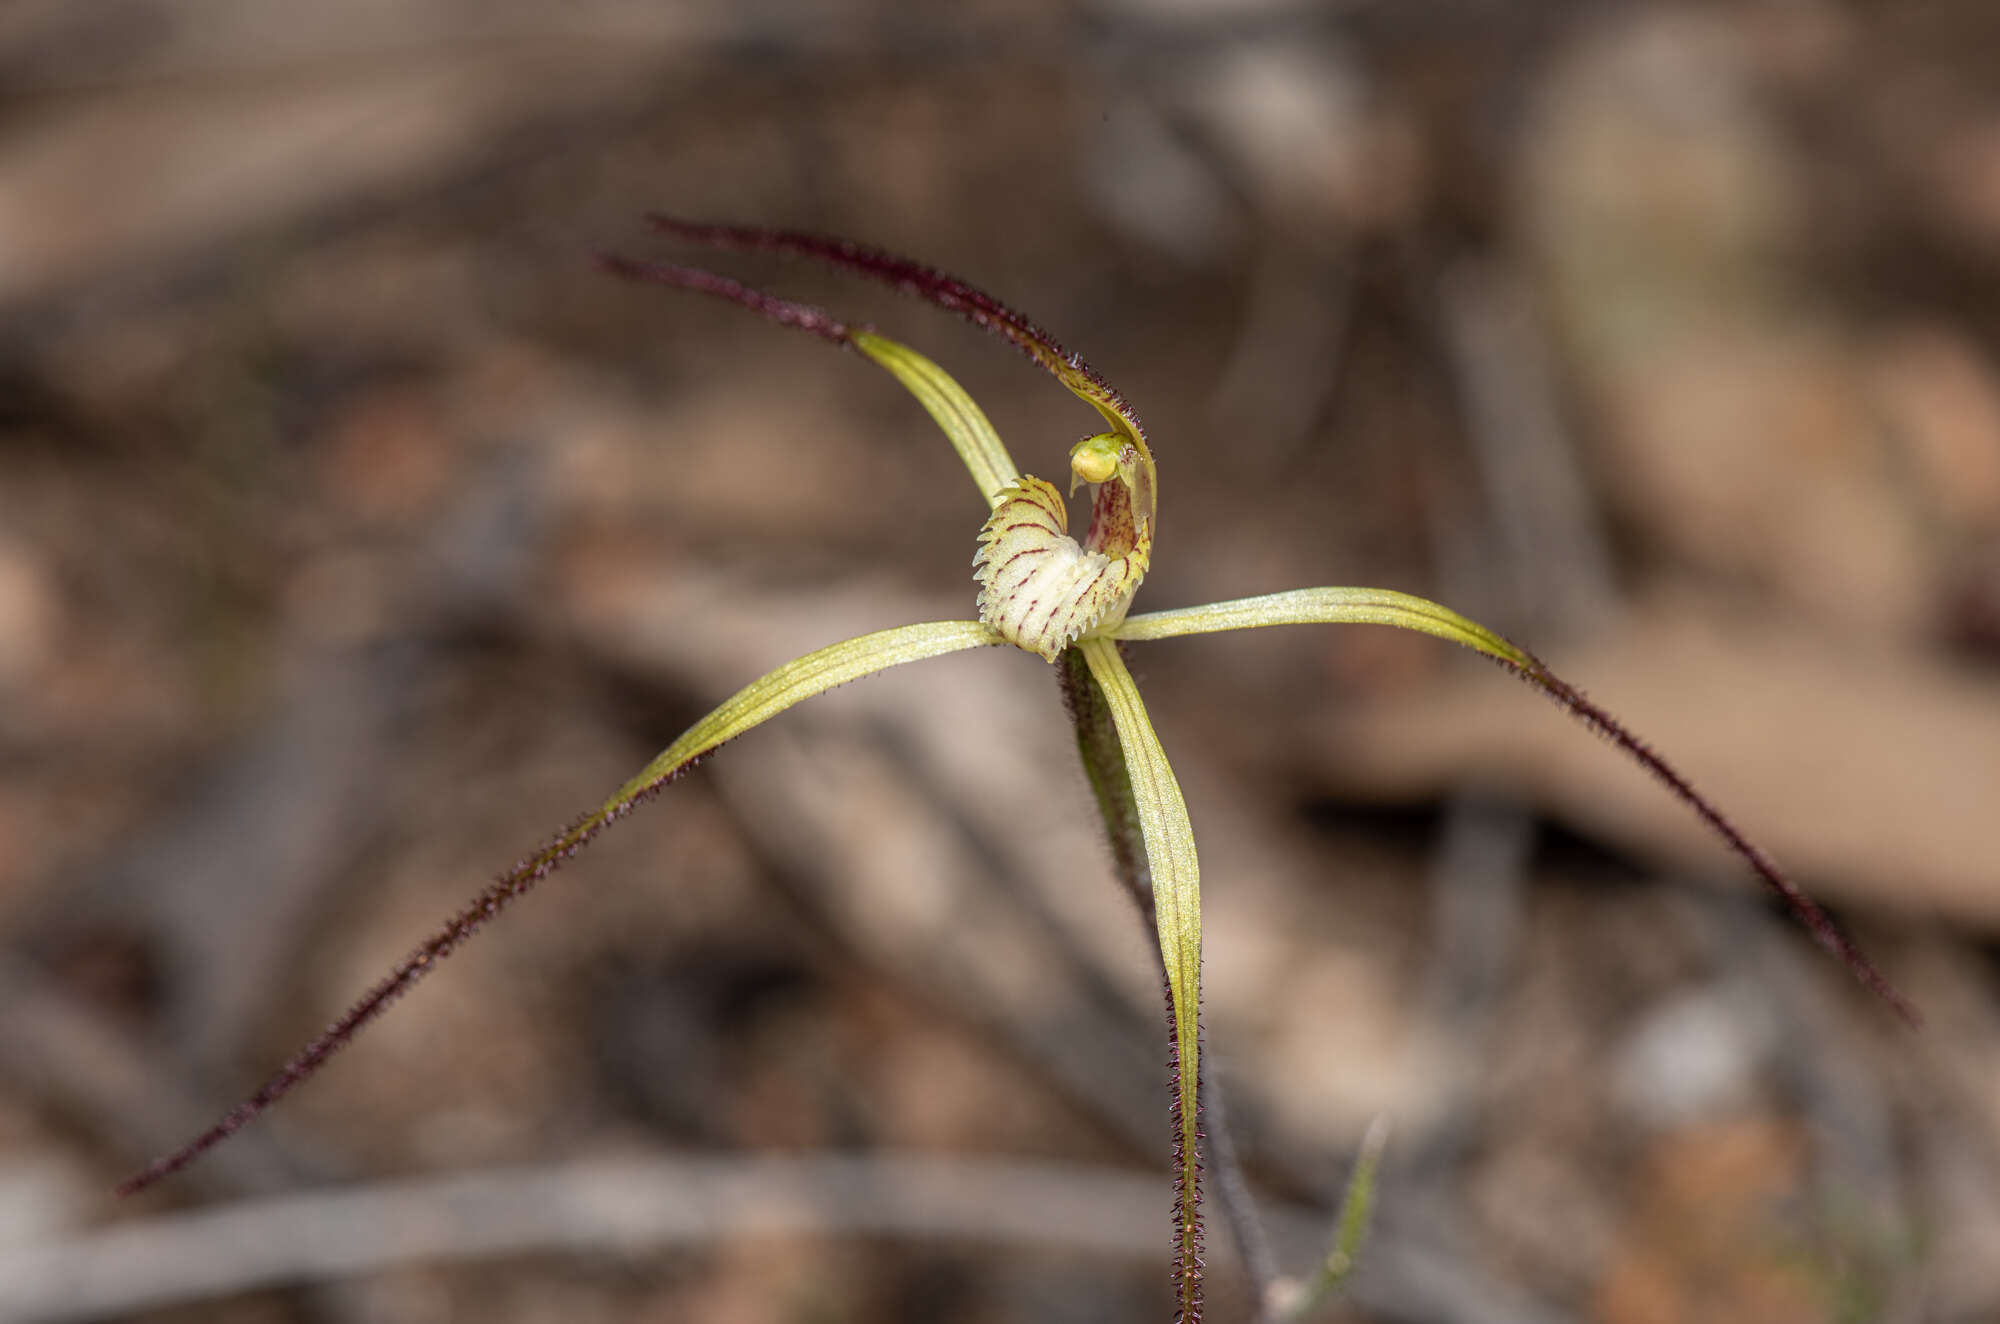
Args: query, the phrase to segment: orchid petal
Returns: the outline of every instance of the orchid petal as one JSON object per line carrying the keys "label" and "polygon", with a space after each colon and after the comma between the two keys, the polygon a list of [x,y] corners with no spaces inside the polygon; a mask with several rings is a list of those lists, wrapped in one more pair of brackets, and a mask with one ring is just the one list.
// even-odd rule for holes
{"label": "orchid petal", "polygon": [[1517,669],[1530,667],[1533,657],[1496,633],[1434,602],[1391,590],[1337,587],[1298,590],[1133,616],[1108,633],[1119,640],[1136,641],[1291,624],[1332,623],[1382,624],[1423,632],[1473,649]]}
{"label": "orchid petal", "polygon": [[990,506],[999,505],[1003,491],[1021,475],[987,416],[956,381],[932,360],[908,347],[868,331],[854,331],[848,343],[895,376],[935,420],[962,459]]}
{"label": "orchid petal", "polygon": [[815,306],[772,295],[720,274],[677,264],[648,262],[602,253],[597,260],[603,269],[622,278],[693,291],[732,302],[778,324],[803,330],[836,344],[852,346],[893,374],[933,417],[964,461],[990,505],[998,503],[1000,491],[1020,475],[998,434],[976,402],[937,364],[914,350],[862,328],[855,328]]}
{"label": "orchid petal", "polygon": [[[883,283],[953,312],[1009,341],[1079,398],[1092,405],[1125,444],[1122,478],[1129,493],[1129,509],[1120,515],[1136,525],[1138,536],[1149,537],[1156,507],[1157,474],[1140,419],[1118,391],[1090,365],[1020,313],[980,289],[918,261],[849,240],[805,232],[702,222],[656,213],[647,219],[655,229],[683,240],[729,250],[774,253],[805,259]],[[990,501],[996,488],[981,480]],[[851,341],[866,352],[857,332]],[[1100,500],[1116,495],[1101,489]]]}
{"label": "orchid petal", "polygon": [[701,756],[805,699],[899,664],[1004,642],[979,622],[952,621],[911,625],[860,636],[794,659],[744,688],[698,722],[603,803],[500,876],[247,1099],[191,1142],[127,1179],[117,1190],[122,1194],[134,1193],[181,1169],[302,1083],[478,928],[527,892],[611,824],[680,775]]}
{"label": "orchid petal", "polygon": [[1915,1008],[1836,927],[1829,916],[1676,769],[1603,708],[1554,673],[1540,659],[1487,628],[1437,604],[1396,591],[1363,588],[1315,588],[1140,615],[1104,632],[1111,638],[1128,641],[1289,624],[1342,623],[1382,624],[1423,632],[1470,648],[1497,662],[1548,697],[1636,761],[1701,818],[1740,857],[1745,860],[1813,938],[1859,980],[1913,1026],[1922,1020]]}

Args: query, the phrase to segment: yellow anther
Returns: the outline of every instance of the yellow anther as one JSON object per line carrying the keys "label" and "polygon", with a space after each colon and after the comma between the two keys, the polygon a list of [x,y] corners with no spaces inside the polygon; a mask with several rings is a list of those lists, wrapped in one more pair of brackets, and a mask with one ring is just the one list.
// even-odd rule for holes
{"label": "yellow anther", "polygon": [[1121,437],[1106,433],[1087,438],[1074,445],[1071,454],[1071,466],[1074,479],[1089,483],[1101,483],[1112,477],[1118,470],[1120,453],[1125,443]]}

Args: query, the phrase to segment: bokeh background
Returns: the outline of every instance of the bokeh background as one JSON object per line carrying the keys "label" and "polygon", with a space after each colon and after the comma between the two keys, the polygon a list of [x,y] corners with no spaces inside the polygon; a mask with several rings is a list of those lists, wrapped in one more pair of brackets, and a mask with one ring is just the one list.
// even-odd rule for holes
{"label": "bokeh background", "polygon": [[[0,27],[0,1318],[256,1321],[1157,1321],[1168,1311],[1164,1034],[1148,938],[1119,896],[1047,667],[998,650],[927,663],[822,698],[725,750],[512,911],[277,1112],[166,1188],[121,1204],[107,1187],[232,1103],[499,868],[616,785],[706,707],[793,654],[870,628],[969,614],[978,497],[917,406],[869,363],[701,298],[618,284],[591,268],[594,250],[687,259],[640,224],[646,210],[842,232],[925,257],[1022,307],[1118,382],[1152,430],[1164,484],[1159,544],[1142,609],[1319,584],[1378,584],[1441,597],[1525,640],[1666,752],[1825,900],[1928,1017],[1914,1034],[1816,952],[1662,791],[1525,689],[1434,641],[1372,629],[1299,629],[1158,643],[1131,651],[1205,851],[1209,1036],[1246,1172],[1288,1275],[1307,1271],[1364,1130],[1390,1126],[1375,1239],[1333,1318],[1355,1321],[1968,1321],[2000,1317],[2000,357],[2000,11],[1978,1],[1767,0],[1743,5],[1229,0],[796,5],[16,0]],[[924,348],[968,385],[1030,472],[1053,473],[1093,416],[1000,343],[894,294],[766,259],[712,261]],[[1213,1224],[1212,1319],[1254,1317],[1230,1236]]]}

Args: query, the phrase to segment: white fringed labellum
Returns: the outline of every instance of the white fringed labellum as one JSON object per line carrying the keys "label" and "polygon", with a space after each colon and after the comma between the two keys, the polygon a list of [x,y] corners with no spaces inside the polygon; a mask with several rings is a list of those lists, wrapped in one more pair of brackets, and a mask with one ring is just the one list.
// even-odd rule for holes
{"label": "white fringed labellum", "polygon": [[1114,606],[1120,620],[1143,571],[1143,563],[1129,555],[1115,559],[1084,548],[1068,533],[1064,500],[1053,486],[1040,478],[1023,477],[1008,487],[981,531],[981,544],[973,563],[980,586],[978,601],[981,620],[1007,640],[1052,662],[1082,634],[1106,622]]}
{"label": "white fringed labellum", "polygon": [[982,531],[973,564],[980,587],[978,603],[982,621],[1008,641],[1053,662],[1066,647],[1092,631],[1120,623],[1149,565],[1151,512],[1149,501],[1136,513],[1133,500],[1140,453],[1132,442],[1109,433],[1078,442],[1071,455],[1072,481],[1098,486],[1091,528],[1084,544],[1069,535],[1064,500],[1051,483],[1026,475],[1005,486]]}

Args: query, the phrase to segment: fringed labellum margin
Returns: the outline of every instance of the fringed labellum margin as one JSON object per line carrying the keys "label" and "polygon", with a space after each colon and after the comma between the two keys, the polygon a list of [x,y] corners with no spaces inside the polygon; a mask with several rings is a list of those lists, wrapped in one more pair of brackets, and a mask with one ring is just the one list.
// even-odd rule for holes
{"label": "fringed labellum margin", "polygon": [[1073,481],[1098,485],[1091,527],[1083,544],[1069,535],[1064,498],[1046,481],[1027,475],[1009,485],[983,527],[974,561],[980,619],[1009,642],[1054,662],[1063,650],[1083,636],[1121,623],[1150,563],[1152,517],[1136,513],[1134,478],[1138,446],[1107,434],[1079,442],[1072,454]]}

